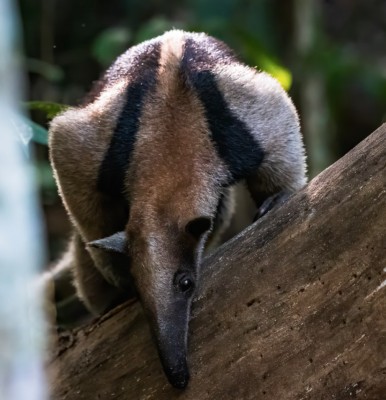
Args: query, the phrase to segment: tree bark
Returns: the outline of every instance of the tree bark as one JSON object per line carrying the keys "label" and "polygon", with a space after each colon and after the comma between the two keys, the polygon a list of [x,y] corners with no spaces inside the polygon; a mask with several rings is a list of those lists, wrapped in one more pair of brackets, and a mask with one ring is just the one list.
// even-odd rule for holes
{"label": "tree bark", "polygon": [[216,399],[364,399],[381,400],[386,398],[386,159],[386,123],[344,157],[311,181],[309,185],[278,209],[273,210],[204,260],[201,283],[190,326],[190,360],[191,378],[188,388],[182,392],[172,388],[164,377],[140,304],[133,301],[122,305],[84,329],[69,333],[62,338],[48,367],[53,399],[130,399],[189,399],[193,400]]}

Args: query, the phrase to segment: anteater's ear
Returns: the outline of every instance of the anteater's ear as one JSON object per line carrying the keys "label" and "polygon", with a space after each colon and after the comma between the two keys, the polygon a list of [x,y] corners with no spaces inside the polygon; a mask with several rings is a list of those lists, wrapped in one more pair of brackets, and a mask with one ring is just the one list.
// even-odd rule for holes
{"label": "anteater's ear", "polygon": [[199,240],[202,235],[206,232],[210,230],[212,225],[212,221],[210,217],[204,216],[193,219],[185,226],[185,231],[192,236],[197,240]]}
{"label": "anteater's ear", "polygon": [[87,243],[88,247],[96,248],[105,250],[110,252],[114,252],[126,254],[128,248],[126,235],[124,231],[120,231],[110,236],[103,238]]}

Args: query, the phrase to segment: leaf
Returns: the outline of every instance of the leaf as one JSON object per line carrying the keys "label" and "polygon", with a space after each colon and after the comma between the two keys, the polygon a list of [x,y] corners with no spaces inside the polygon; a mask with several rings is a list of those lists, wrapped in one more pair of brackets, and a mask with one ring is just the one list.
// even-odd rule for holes
{"label": "leaf", "polygon": [[285,68],[278,63],[271,57],[264,53],[260,53],[256,58],[258,64],[260,68],[268,73],[278,80],[284,89],[288,91],[292,84],[292,75],[289,70]]}
{"label": "leaf", "polygon": [[49,120],[53,119],[56,115],[66,110],[69,106],[66,105],[53,102],[43,101],[30,101],[25,103],[24,103],[30,111],[34,110],[38,110],[43,112],[48,120]]}
{"label": "leaf", "polygon": [[291,72],[279,63],[275,57],[266,50],[258,38],[254,37],[250,32],[236,27],[233,32],[240,42],[242,48],[244,48],[244,52],[247,58],[249,63],[252,63],[268,73],[278,80],[285,90],[289,90],[292,83],[292,76]]}

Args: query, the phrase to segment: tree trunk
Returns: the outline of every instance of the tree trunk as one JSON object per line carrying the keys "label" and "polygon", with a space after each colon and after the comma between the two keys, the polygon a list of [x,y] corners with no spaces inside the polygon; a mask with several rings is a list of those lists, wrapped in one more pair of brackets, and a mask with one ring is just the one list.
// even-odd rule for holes
{"label": "tree trunk", "polygon": [[120,399],[124,400],[151,399],[189,399],[193,400],[216,399],[366,399],[379,400],[386,399],[386,236],[386,123],[348,154],[313,180],[310,184],[281,207],[274,210],[216,251],[204,261],[201,284],[190,324],[190,360],[191,378],[188,388],[182,392],[172,388],[164,376],[139,303],[134,301],[124,304],[86,328],[68,334],[62,338],[48,367],[53,399]]}
{"label": "tree trunk", "polygon": [[0,400],[44,400],[46,396],[44,377],[43,352],[45,332],[41,307],[41,296],[35,290],[37,277],[43,263],[42,237],[34,178],[31,163],[25,156],[28,147],[24,145],[31,133],[21,118],[21,93],[23,77],[20,63],[23,58],[18,45],[19,33],[17,3],[11,0],[0,0],[0,135],[1,139],[0,150]]}
{"label": "tree trunk", "polygon": [[322,2],[318,0],[296,0],[293,2],[294,8],[294,39],[292,57],[293,68],[295,75],[302,82],[299,86],[299,104],[302,116],[301,120],[303,133],[309,158],[308,169],[312,178],[337,159],[334,145],[336,141],[336,133],[326,95],[326,78],[315,58],[316,51],[320,51],[323,36],[322,19]]}

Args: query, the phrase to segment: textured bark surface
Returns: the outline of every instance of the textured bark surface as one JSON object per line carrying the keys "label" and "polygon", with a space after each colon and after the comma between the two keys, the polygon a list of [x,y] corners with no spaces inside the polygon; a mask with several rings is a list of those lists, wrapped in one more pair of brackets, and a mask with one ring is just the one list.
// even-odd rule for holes
{"label": "textured bark surface", "polygon": [[190,358],[191,382],[184,392],[171,388],[164,376],[145,319],[138,302],[126,303],[87,327],[62,338],[48,367],[53,399],[126,399],[189,399],[193,400],[216,399],[365,399],[380,400],[386,398],[386,126],[385,124],[352,151],[313,180],[309,185],[280,208],[271,212],[218,250],[204,261],[201,285],[190,325]]}

